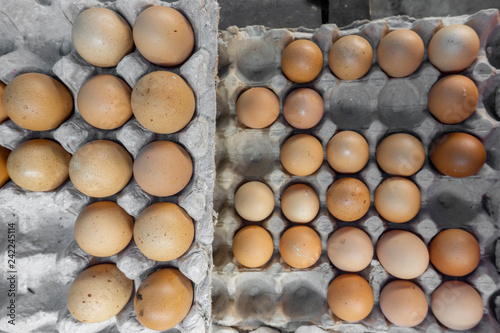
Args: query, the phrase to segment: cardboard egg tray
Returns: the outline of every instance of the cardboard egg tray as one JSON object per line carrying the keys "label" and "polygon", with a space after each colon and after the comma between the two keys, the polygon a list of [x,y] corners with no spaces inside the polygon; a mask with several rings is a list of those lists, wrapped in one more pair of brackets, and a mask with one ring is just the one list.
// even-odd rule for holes
{"label": "cardboard egg tray", "polygon": [[[368,267],[359,273],[369,282],[374,291],[375,305],[371,314],[364,320],[352,323],[342,321],[330,311],[326,300],[328,286],[333,278],[342,273],[330,263],[326,251],[328,238],[334,230],[344,226],[356,226],[367,232],[375,245],[380,235],[387,230],[398,229],[408,230],[420,236],[427,245],[438,232],[447,228],[462,228],[468,230],[478,239],[481,249],[481,261],[478,268],[468,276],[458,279],[469,283],[479,291],[484,302],[484,318],[471,332],[500,332],[500,325],[494,313],[499,311],[500,280],[496,255],[500,254],[499,238],[500,208],[500,68],[495,68],[500,59],[500,48],[494,47],[500,37],[500,21],[498,10],[485,10],[469,16],[417,19],[402,17],[356,22],[342,29],[333,24],[324,25],[315,30],[295,29],[268,29],[262,26],[232,27],[220,33],[217,96],[216,164],[217,170],[214,204],[218,217],[213,245],[214,267],[212,286],[214,332],[248,332],[263,326],[270,328],[266,332],[429,332],[449,332],[435,318],[430,309],[425,321],[415,328],[399,328],[385,319],[378,304],[381,288],[394,279],[384,269],[375,256]],[[483,142],[487,150],[487,162],[477,175],[461,179],[444,176],[433,167],[428,157],[422,169],[409,178],[420,188],[422,199],[421,210],[415,218],[404,224],[389,223],[379,216],[373,205],[374,190],[383,180],[390,177],[378,167],[375,157],[377,144],[390,133],[402,132],[414,135],[423,143],[427,155],[431,143],[442,134],[450,131],[462,131],[473,134]],[[325,148],[331,137],[339,130],[353,130],[362,134],[370,145],[370,158],[366,167],[354,176],[364,182],[370,190],[372,204],[368,213],[358,221],[349,223],[336,220],[328,211],[325,204],[326,192],[332,182],[342,176],[333,171],[325,159],[319,170],[310,176],[304,177],[293,176],[282,167],[279,156],[281,144],[294,133],[308,133],[317,137]],[[453,23],[463,23],[472,27],[480,37],[480,49],[478,59],[462,73],[476,82],[480,95],[477,110],[468,120],[456,125],[443,125],[431,116],[427,107],[427,95],[431,87],[443,75],[427,60],[427,47],[435,29]],[[239,94],[251,87],[267,87],[276,93],[282,105],[287,94],[299,87],[312,87],[324,97],[325,113],[322,121],[311,130],[297,130],[288,125],[281,114],[275,123],[264,129],[250,129],[241,124],[235,116],[235,104]],[[280,196],[288,186],[297,182],[309,184],[319,195],[321,206],[319,214],[309,225],[321,235],[322,253],[318,262],[309,269],[293,269],[279,255],[279,239],[283,232],[294,224],[286,219],[280,210]],[[405,78],[389,78],[377,65],[376,50],[382,36],[390,29],[410,28],[420,35],[426,48],[423,62],[416,72]],[[328,65],[328,54],[333,38],[356,33],[366,38],[373,47],[375,56],[370,70],[361,80],[341,81],[332,75]],[[323,50],[324,64],[319,76],[308,84],[294,84],[283,75],[280,68],[281,52],[293,39],[311,39]],[[247,224],[259,224],[272,234],[275,249],[272,259],[260,269],[248,269],[238,263],[231,251],[232,239],[236,231]],[[276,203],[274,212],[262,222],[251,223],[242,219],[234,210],[234,193],[241,184],[253,180],[263,181],[273,190]],[[446,278],[430,265],[425,273],[413,281],[423,289],[430,303],[430,295]]]}

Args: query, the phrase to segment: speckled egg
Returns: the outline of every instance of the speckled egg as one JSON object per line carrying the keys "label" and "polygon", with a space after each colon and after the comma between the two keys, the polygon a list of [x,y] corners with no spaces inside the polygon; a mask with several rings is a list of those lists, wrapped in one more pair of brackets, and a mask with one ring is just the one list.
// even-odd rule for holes
{"label": "speckled egg", "polygon": [[355,221],[363,217],[369,210],[371,200],[369,191],[366,185],[361,181],[355,178],[350,177],[346,177],[337,180],[329,187],[326,196],[326,204],[329,212],[336,218],[343,221],[350,222]]}
{"label": "speckled egg", "polygon": [[323,54],[320,48],[313,41],[302,39],[294,41],[287,46],[285,48],[282,54],[281,61],[281,67],[283,72],[288,79],[296,83],[302,83],[309,82],[316,78],[321,71],[323,64]]}
{"label": "speckled egg", "polygon": [[369,42],[363,37],[356,35],[348,35],[341,38],[334,42],[329,53],[329,65],[331,70],[335,76],[342,80],[355,80],[364,76],[369,70],[372,64],[373,58],[373,50]]}

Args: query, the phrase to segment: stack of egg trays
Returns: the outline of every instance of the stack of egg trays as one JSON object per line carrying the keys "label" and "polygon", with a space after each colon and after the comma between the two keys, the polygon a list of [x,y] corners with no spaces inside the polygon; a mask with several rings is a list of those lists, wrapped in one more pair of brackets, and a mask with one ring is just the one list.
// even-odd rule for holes
{"label": "stack of egg trays", "polygon": [[[55,130],[40,132],[29,131],[21,128],[9,120],[0,125],[0,145],[13,149],[20,143],[33,138],[45,138],[57,141],[71,154],[84,144],[97,139],[111,140],[123,145],[134,159],[140,149],[151,141],[172,140],[185,147],[193,159],[194,173],[187,187],[177,195],[163,198],[153,197],[141,190],[133,178],[120,193],[105,199],[115,201],[135,218],[144,208],[157,201],[175,201],[189,213],[195,223],[195,239],[188,251],[178,259],[167,262],[155,262],[142,255],[133,241],[119,254],[104,258],[95,258],[81,250],[74,239],[73,228],[77,216],[84,207],[97,200],[82,194],[73,185],[69,179],[56,190],[48,192],[32,192],[24,190],[10,181],[0,189],[0,217],[3,239],[7,240],[7,225],[13,222],[16,226],[17,311],[15,327],[8,324],[7,311],[1,311],[0,332],[53,332],[68,333],[117,332],[154,332],[141,325],[134,314],[133,297],[118,315],[102,323],[92,324],[77,322],[66,308],[66,295],[70,284],[79,273],[89,266],[101,262],[114,262],[134,283],[135,291],[148,275],[161,267],[177,267],[194,283],[194,303],[186,319],[168,332],[211,332],[211,304],[210,295],[212,260],[213,220],[213,190],[215,175],[214,157],[215,109],[215,89],[214,74],[216,65],[217,49],[218,3],[214,0],[187,0],[170,3],[152,0],[120,0],[103,2],[91,0],[72,0],[59,2],[45,1],[41,11],[52,11],[58,18],[52,24],[73,22],[80,12],[91,7],[105,7],[120,13],[132,27],[139,13],[151,5],[171,6],[187,17],[193,27],[195,38],[194,52],[182,66],[165,68],[154,65],[145,60],[136,49],[113,68],[101,68],[90,65],[79,56],[72,45],[63,44],[60,49],[43,51],[54,54],[49,59],[57,58],[55,64],[46,63],[29,45],[22,45],[0,57],[1,80],[7,84],[13,77],[26,72],[38,72],[53,76],[63,82],[72,93],[75,103],[75,110],[72,116]],[[85,81],[96,74],[110,74],[120,76],[132,88],[143,75],[156,70],[172,71],[184,78],[193,89],[196,100],[195,115],[189,124],[178,133],[167,135],[154,134],[142,127],[134,117],[119,129],[107,131],[94,128],[83,120],[76,106],[77,91]],[[1,290],[7,295],[6,259],[1,271]],[[7,242],[2,240],[0,250],[1,258],[7,258]],[[7,307],[8,298],[1,296],[0,303],[3,310]],[[16,22],[16,12],[10,12],[12,22]],[[71,29],[67,33],[71,41]]]}
{"label": "stack of egg trays", "polygon": [[[465,228],[478,239],[481,250],[481,259],[478,269],[462,279],[479,290],[484,302],[484,318],[471,332],[500,332],[500,325],[495,316],[495,301],[500,292],[500,279],[495,262],[495,242],[499,239],[500,207],[500,81],[499,70],[490,63],[500,63],[500,48],[493,49],[493,43],[500,38],[500,22],[498,10],[485,10],[469,16],[415,19],[407,17],[394,17],[373,21],[359,21],[341,29],[331,23],[314,30],[296,29],[268,29],[262,26],[231,27],[221,33],[219,48],[219,80],[217,88],[216,183],[213,208],[218,212],[218,223],[215,228],[213,290],[213,321],[220,332],[249,331],[261,326],[273,327],[288,332],[305,325],[314,325],[329,332],[449,332],[433,316],[430,309],[425,321],[415,328],[399,328],[385,319],[378,304],[381,287],[395,279],[386,272],[375,256],[368,267],[359,273],[369,282],[374,291],[375,305],[371,314],[365,319],[355,323],[343,322],[329,310],[326,298],[328,285],[334,277],[342,273],[330,263],[326,251],[328,238],[334,230],[344,226],[356,226],[367,232],[375,245],[380,235],[387,230],[402,229],[416,233],[427,244],[440,231],[447,228]],[[442,134],[450,131],[463,131],[479,137],[487,149],[487,162],[477,175],[461,179],[444,176],[433,167],[427,155],[423,169],[409,178],[419,186],[422,197],[421,210],[415,218],[404,224],[389,223],[379,216],[373,205],[373,196],[377,185],[390,176],[378,167],[375,157],[376,147],[383,138],[392,133],[402,132],[415,135],[423,144],[428,155],[430,144]],[[310,176],[297,178],[283,169],[279,158],[280,146],[291,134],[308,133],[317,137],[325,148],[331,137],[339,130],[353,130],[362,134],[370,145],[370,158],[366,167],[354,176],[367,184],[372,200],[370,211],[359,221],[348,223],[337,220],[328,212],[325,202],[326,192],[332,182],[342,176],[333,171],[325,159],[319,170]],[[477,84],[479,92],[479,102],[476,112],[464,122],[456,125],[443,125],[431,116],[427,107],[427,93],[442,74],[428,62],[427,47],[435,28],[461,22],[470,26],[479,34],[480,48],[478,59],[463,72]],[[286,95],[298,87],[310,87],[319,92],[324,99],[325,113],[321,122],[311,130],[297,130],[288,125],[281,113],[277,121],[266,129],[250,129],[241,124],[235,116],[235,101],[244,90],[258,86],[266,87],[277,93],[282,107]],[[273,213],[260,224],[270,232],[273,238],[275,250],[271,260],[261,268],[249,269],[238,263],[231,251],[232,239],[236,231],[250,223],[239,217],[234,208],[234,193],[240,185],[251,180],[261,180],[274,191],[276,205]],[[289,185],[299,182],[308,183],[318,193],[321,205],[319,214],[309,225],[319,233],[322,243],[322,253],[318,262],[309,269],[294,269],[285,263],[279,253],[279,236],[293,224],[285,218],[280,209],[280,196]],[[422,37],[426,50],[422,64],[416,72],[405,78],[389,78],[377,64],[376,51],[382,35],[390,29],[410,28]],[[375,50],[372,68],[363,78],[353,81],[342,81],[333,76],[328,66],[328,55],[332,39],[349,34],[358,34],[366,38]],[[294,84],[281,73],[280,59],[283,49],[295,39],[311,39],[322,49],[324,58],[323,69],[316,79],[306,84]],[[428,298],[445,278],[429,264],[428,269],[414,281],[422,288]]]}

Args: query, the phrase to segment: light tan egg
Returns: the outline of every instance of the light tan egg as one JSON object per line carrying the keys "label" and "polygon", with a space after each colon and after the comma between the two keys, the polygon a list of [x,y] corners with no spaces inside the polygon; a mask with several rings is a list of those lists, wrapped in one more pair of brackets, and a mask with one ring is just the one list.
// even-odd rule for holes
{"label": "light tan egg", "polygon": [[242,93],[237,99],[235,107],[236,116],[241,123],[248,127],[258,129],[268,127],[278,118],[280,111],[280,105],[279,100],[275,93],[268,88],[260,87],[254,87]]}
{"label": "light tan egg", "polygon": [[283,72],[288,79],[296,83],[301,83],[310,82],[318,76],[321,71],[323,64],[323,54],[320,48],[313,42],[309,40],[302,39],[296,40],[289,44],[283,51],[281,59],[281,67]]}
{"label": "light tan egg", "polygon": [[357,272],[362,270],[370,264],[374,254],[374,248],[370,236],[361,229],[353,227],[343,227],[336,230],[330,237],[328,241],[327,248],[328,257],[334,266],[341,270],[349,272]]}
{"label": "light tan egg", "polygon": [[183,147],[176,143],[171,141],[154,141],[142,148],[139,152],[134,162],[133,168],[133,172],[135,179],[140,187],[146,192],[155,196],[169,196],[177,194],[187,186],[193,174],[193,163],[190,155]]}
{"label": "light tan egg", "polygon": [[0,80],[0,124],[4,122],[4,121],[8,119],[8,117],[2,102],[4,92],[6,85],[2,82]]}
{"label": "light tan egg", "polygon": [[135,244],[144,255],[149,258],[158,261],[170,261],[178,258],[186,252],[192,244],[194,237],[194,225],[192,220],[185,210],[176,204],[168,202],[159,202],[149,206],[140,213],[135,222],[133,231]]}
{"label": "light tan egg", "polygon": [[326,154],[329,165],[336,171],[342,173],[356,173],[363,169],[367,163],[369,158],[369,147],[365,138],[357,132],[351,131],[342,131],[335,134],[330,140],[326,149]]}
{"label": "light tan egg", "polygon": [[326,204],[329,211],[334,217],[340,220],[348,222],[356,221],[364,216],[369,210],[371,200],[369,191],[366,185],[361,181],[355,178],[350,177],[346,177],[337,180],[329,187],[326,196]]}
{"label": "light tan egg", "polygon": [[333,313],[342,320],[349,321],[360,321],[367,317],[372,311],[374,304],[374,296],[373,291],[369,283],[359,275],[353,274],[343,274],[336,277],[329,286],[327,293],[328,304]]}
{"label": "light tan egg", "polygon": [[377,60],[379,65],[385,73],[392,77],[401,78],[411,74],[417,70],[421,63],[424,55],[424,44],[420,36],[412,30],[406,29],[398,29],[392,31],[383,37],[381,40],[377,50]]}
{"label": "light tan egg", "polygon": [[133,281],[127,278],[124,273],[119,270],[115,264],[109,264],[105,263],[89,267],[80,273],[72,283],[69,288],[67,295],[67,307],[74,318],[82,322],[89,323],[96,323],[105,321],[117,315],[125,306],[128,302],[133,291]]}
{"label": "light tan egg", "polygon": [[64,183],[68,177],[68,172],[71,156],[61,145],[53,141],[42,139],[33,139],[22,143],[11,152],[7,159],[7,173],[15,184],[29,191],[50,191],[55,189]]}
{"label": "light tan egg", "polygon": [[121,78],[111,75],[104,74],[93,76],[83,84],[78,93],[77,98],[77,103],[78,109],[82,117],[91,125],[98,128],[107,130],[111,129],[115,129],[123,125],[132,116],[131,99],[131,89]]}
{"label": "light tan egg", "polygon": [[400,280],[396,280],[387,284],[382,290],[380,296],[380,306],[383,314],[393,324],[403,327],[414,327],[423,322],[428,312],[428,305],[426,297],[421,288],[412,282]]}
{"label": "light tan egg", "polygon": [[0,187],[4,185],[9,179],[10,178],[8,173],[7,166],[7,160],[9,155],[11,151],[8,149],[2,146],[0,146]]}
{"label": "light tan egg", "polygon": [[184,128],[191,120],[195,111],[195,99],[193,91],[187,82],[181,77],[174,73],[166,71],[156,71],[145,75],[138,81],[131,94],[131,104],[133,113],[140,124],[150,131],[161,134],[168,134],[177,132]]}
{"label": "light tan egg", "polygon": [[120,252],[130,243],[133,233],[133,219],[126,211],[115,202],[109,201],[100,201],[89,205],[82,210],[75,221],[74,231],[75,239],[78,244],[84,251],[93,256],[100,257],[106,257],[114,255]]}
{"label": "light tan egg", "polygon": [[280,160],[285,170],[294,175],[301,176],[307,176],[312,174],[319,169],[323,162],[324,154],[323,147],[320,141],[312,135],[306,134],[296,134],[287,139],[283,144],[280,151]]}
{"label": "light tan egg", "polygon": [[274,194],[270,188],[264,183],[257,181],[250,181],[240,186],[235,193],[234,200],[234,206],[236,211],[243,219],[254,222],[261,221],[268,217],[273,212],[275,203]]}
{"label": "light tan egg", "polygon": [[298,226],[294,226],[286,230],[282,235],[280,239],[280,244],[279,251],[284,261],[290,266],[294,268],[302,269],[310,267],[316,263],[319,260],[322,250],[320,237],[315,230],[307,226],[300,225]]}
{"label": "light tan egg", "polygon": [[65,86],[55,79],[49,76],[38,73],[26,73],[18,76],[11,80],[5,88],[3,96],[3,106],[8,117],[16,124],[26,129],[36,131],[43,131],[55,129],[65,121],[71,114],[73,107],[73,99],[71,94]]}
{"label": "light tan egg", "polygon": [[74,186],[82,193],[92,197],[105,197],[113,195],[122,190],[128,183],[132,175],[132,158],[126,149],[117,143],[107,140],[95,140],[84,145],[77,150],[71,159],[69,167],[69,176]]}
{"label": "light tan egg", "polygon": [[383,218],[390,222],[397,223],[404,223],[409,221],[417,215],[420,209],[421,203],[421,196],[419,188],[411,180],[401,177],[392,177],[383,181],[376,189],[374,197],[374,204],[377,211]]}
{"label": "light tan egg", "polygon": [[239,230],[235,235],[233,239],[232,250],[235,257],[241,265],[251,268],[254,268],[262,266],[270,260],[274,251],[273,239],[267,230],[260,226],[254,225],[249,225]]}
{"label": "light tan egg", "polygon": [[290,93],[285,99],[283,107],[283,115],[288,123],[295,128],[300,129],[309,129],[317,125],[322,119],[324,112],[324,101],[320,94],[314,90],[309,88],[298,88]]}
{"label": "light tan egg", "polygon": [[133,26],[133,38],[138,50],[146,59],[155,64],[162,66],[176,66],[186,61],[193,51],[194,45],[194,34],[193,29],[189,21],[178,11],[169,7],[158,5],[149,7],[139,14]]}
{"label": "light tan egg", "polygon": [[313,220],[319,212],[320,204],[318,196],[314,190],[314,189],[307,185],[303,184],[293,184],[284,191],[281,197],[281,209],[286,218],[291,221],[297,223],[307,223]]}
{"label": "light tan egg", "polygon": [[372,64],[373,58],[373,50],[369,42],[363,37],[356,35],[350,35],[339,38],[331,47],[329,54],[329,65],[331,70],[335,76],[342,80],[355,80],[364,76],[369,70]]}
{"label": "light tan egg", "polygon": [[425,151],[423,145],[417,138],[412,135],[404,133],[396,133],[388,136],[381,141],[377,148],[376,155],[377,163],[383,171],[389,174],[399,176],[411,176],[421,169],[425,161]]}

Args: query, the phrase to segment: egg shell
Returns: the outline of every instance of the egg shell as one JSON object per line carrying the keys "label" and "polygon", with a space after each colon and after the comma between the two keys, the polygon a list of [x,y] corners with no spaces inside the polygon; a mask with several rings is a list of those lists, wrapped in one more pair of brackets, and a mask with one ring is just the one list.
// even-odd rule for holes
{"label": "egg shell", "polygon": [[324,101],[320,94],[314,90],[309,88],[299,88],[292,91],[286,98],[283,105],[283,114],[286,121],[295,128],[300,129],[309,129],[317,125],[322,119],[324,112]]}
{"label": "egg shell", "polygon": [[329,165],[336,171],[340,173],[356,173],[362,170],[366,165],[369,159],[369,147],[365,138],[359,133],[352,131],[340,131],[331,138],[327,145],[326,154]]}
{"label": "egg shell", "polygon": [[383,218],[390,222],[397,223],[404,223],[409,221],[417,215],[421,206],[421,196],[419,188],[411,180],[401,177],[392,177],[383,181],[376,189],[374,197],[374,204],[377,211]]}
{"label": "egg shell", "polygon": [[341,38],[334,42],[329,53],[329,66],[334,75],[343,80],[356,80],[364,76],[369,70],[372,64],[373,58],[373,50],[369,42],[363,37],[356,35],[348,35]]}
{"label": "egg shell", "polygon": [[301,269],[308,268],[315,264],[319,260],[322,250],[320,236],[311,227],[300,225],[298,226],[294,226],[286,230],[282,235],[280,239],[279,251],[284,261],[291,267]]}
{"label": "egg shell", "polygon": [[165,268],[154,272],[147,277],[141,284],[138,289],[134,298],[134,308],[137,318],[141,324],[150,329],[158,331],[167,330],[175,326],[183,320],[188,313],[193,302],[193,289],[191,281],[181,273],[178,269],[172,268]]}
{"label": "egg shell", "polygon": [[395,133],[397,134],[392,134],[383,139],[379,144],[376,151],[376,158],[378,164],[382,170],[389,174],[399,176],[411,176],[421,169],[425,161],[425,150],[421,142],[415,136],[405,133]]}
{"label": "egg shell", "polygon": [[193,174],[193,163],[190,155],[183,147],[176,143],[171,141],[154,141],[142,148],[139,152],[133,164],[133,172],[135,179],[140,187],[146,192],[152,195],[159,196],[169,196],[177,194],[187,186]]}
{"label": "egg shell", "polygon": [[235,107],[236,116],[241,123],[248,127],[256,129],[264,128],[270,126],[278,118],[280,111],[280,105],[279,100],[275,93],[269,89],[262,87],[254,87],[242,93],[237,99]]}
{"label": "egg shell", "polygon": [[73,97],[66,87],[54,78],[40,73],[26,73],[18,76],[11,80],[5,88],[2,101],[5,111],[10,119],[19,126],[29,130],[38,131],[43,131],[55,129],[65,121],[71,114],[73,107]]}
{"label": "egg shell", "polygon": [[132,51],[134,45],[132,35],[132,31],[129,25],[121,15],[112,10],[105,8],[98,8],[96,7],[87,9],[79,14],[73,23],[72,30],[72,39],[75,49],[81,57],[94,66],[105,67],[113,67],[117,65],[123,57]]}
{"label": "egg shell", "polygon": [[33,139],[22,143],[13,150],[9,155],[7,159],[7,173],[15,184],[29,191],[50,191],[55,189],[64,183],[68,177],[71,155],[59,144],[53,141],[42,139]]}
{"label": "egg shell", "polygon": [[4,185],[9,179],[10,178],[8,173],[7,166],[7,160],[9,155],[11,151],[8,149],[2,146],[0,146],[0,187]]}
{"label": "egg shell", "polygon": [[255,222],[264,220],[266,218],[273,212],[275,204],[274,194],[270,188],[264,183],[257,181],[250,181],[240,186],[237,190],[234,197],[234,206],[237,213],[246,220]]}
{"label": "egg shell", "polygon": [[380,307],[385,317],[393,324],[403,327],[414,327],[423,322],[428,312],[428,305],[426,297],[421,288],[412,282],[400,280],[389,282],[382,290],[380,296]]}
{"label": "egg shell", "polygon": [[69,167],[69,176],[74,186],[81,192],[89,196],[98,198],[110,196],[115,194],[122,190],[128,183],[132,175],[132,158],[126,149],[117,143],[107,140],[95,140],[84,145],[77,150],[71,159]]}
{"label": "egg shell", "polygon": [[377,50],[377,60],[379,65],[386,74],[392,77],[399,78],[407,76],[411,74],[417,70],[421,63],[424,55],[424,44],[420,36],[412,30],[406,29],[398,29],[388,33],[381,40]]}
{"label": "egg shell", "polygon": [[168,67],[179,65],[188,59],[194,48],[194,34],[193,29],[189,21],[178,11],[169,7],[159,5],[149,7],[139,14],[133,26],[133,38],[138,50],[146,59],[155,64]]}
{"label": "egg shell", "polygon": [[174,73],[166,71],[156,71],[145,75],[138,81],[131,94],[131,104],[133,113],[140,124],[150,131],[161,134],[168,134],[177,132],[184,128],[191,120],[195,111],[195,99],[193,91],[187,82],[181,77]]}
{"label": "egg shell", "polygon": [[369,191],[366,185],[361,181],[355,178],[350,177],[346,177],[337,180],[328,188],[326,196],[326,204],[329,212],[336,218],[343,221],[350,222],[355,221],[363,217],[369,210],[371,200]]}
{"label": "egg shell", "polygon": [[4,122],[4,121],[8,119],[8,117],[2,102],[4,92],[6,85],[2,82],[0,80],[0,124]]}
{"label": "egg shell", "polygon": [[283,144],[280,150],[280,161],[284,168],[291,174],[299,176],[307,176],[312,174],[319,169],[323,162],[324,154],[323,147],[320,141],[313,136],[308,134],[297,134],[288,138]]}
{"label": "egg shell", "polygon": [[293,184],[284,191],[281,197],[281,209],[286,218],[295,223],[307,223],[313,220],[319,212],[320,204],[318,196],[314,190],[314,189],[307,185],[303,184]]}
{"label": "egg shell", "polygon": [[232,250],[235,257],[241,265],[251,268],[259,267],[267,263],[272,256],[274,251],[273,239],[267,230],[260,226],[254,225],[249,225],[239,230],[235,235],[233,239]]}
{"label": "egg shell", "polygon": [[330,237],[327,244],[327,252],[330,260],[334,266],[341,270],[349,272],[357,272],[362,270],[370,264],[374,254],[374,248],[370,236],[361,229],[353,227],[342,227],[344,228],[337,229]]}
{"label": "egg shell", "polygon": [[128,302],[133,291],[133,281],[129,279],[119,270],[115,264],[104,263],[89,267],[80,273],[70,285],[67,295],[67,306],[69,311],[75,319],[87,323],[96,323],[105,321],[117,315],[125,306]]}
{"label": "egg shell", "polygon": [[373,291],[369,283],[359,275],[353,274],[342,274],[334,279],[328,287],[327,296],[329,307],[336,316],[345,321],[359,321],[367,317],[372,311],[374,304],[374,296]]}
{"label": "egg shell", "polygon": [[281,68],[286,77],[293,82],[298,83],[304,83],[309,82],[316,78],[321,71],[323,64],[323,54],[320,48],[313,41],[302,39],[294,41],[284,48],[281,58]]}

